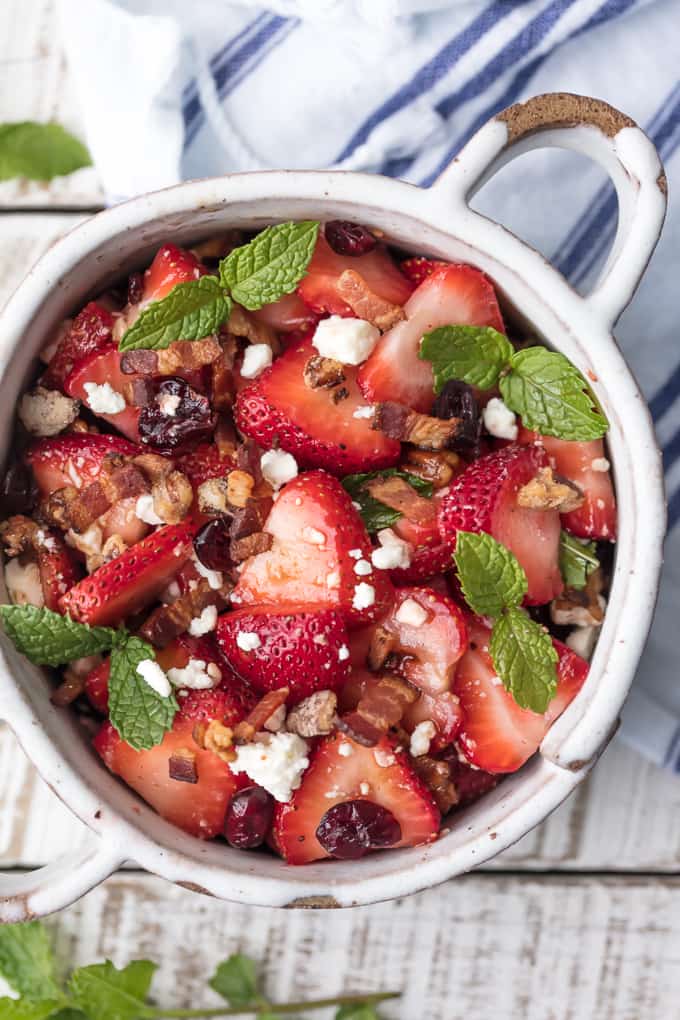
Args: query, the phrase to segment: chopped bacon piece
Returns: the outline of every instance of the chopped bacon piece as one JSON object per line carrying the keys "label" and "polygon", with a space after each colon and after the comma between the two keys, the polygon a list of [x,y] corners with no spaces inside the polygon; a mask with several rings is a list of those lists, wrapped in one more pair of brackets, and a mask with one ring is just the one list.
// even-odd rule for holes
{"label": "chopped bacon piece", "polygon": [[404,479],[396,475],[381,477],[367,481],[364,486],[371,496],[390,508],[401,513],[409,520],[416,523],[425,523],[431,520],[433,513],[432,501],[419,495],[413,487]]}
{"label": "chopped bacon piece", "polygon": [[444,760],[437,760],[425,754],[412,759],[411,764],[414,770],[429,788],[442,815],[446,814],[454,806],[458,803],[458,792],[456,786],[451,777],[449,763]]}
{"label": "chopped bacon piece", "polygon": [[457,418],[442,419],[419,413],[401,404],[391,401],[386,401],[377,404],[373,427],[382,432],[390,438],[410,443],[422,449],[435,451],[445,449],[460,432],[461,420]]}
{"label": "chopped bacon piece", "polygon": [[388,657],[394,650],[397,644],[397,636],[381,626],[377,626],[372,635],[367,657],[367,664],[369,669],[374,672],[378,672],[384,665]]}
{"label": "chopped bacon piece", "polygon": [[305,385],[312,389],[319,388],[333,388],[344,382],[346,378],[342,363],[332,358],[314,355],[309,358],[303,372]]}
{"label": "chopped bacon piece", "polygon": [[121,355],[120,366],[123,373],[132,374],[170,376],[180,372],[194,371],[214,362],[222,355],[222,349],[218,341],[213,337],[193,341],[177,340],[163,350],[153,351],[144,349],[127,351]]}
{"label": "chopped bacon piece", "polygon": [[365,746],[374,746],[389,729],[399,723],[409,705],[413,704],[419,695],[418,691],[399,677],[385,675],[366,685],[355,710],[341,717],[338,721],[339,728],[350,735],[354,739]]}
{"label": "chopped bacon piece", "polygon": [[260,531],[238,539],[232,539],[230,546],[230,557],[235,564],[241,563],[250,557],[267,551],[272,547],[273,541],[273,536],[267,532]]}
{"label": "chopped bacon piece", "polygon": [[113,455],[106,458],[98,478],[79,491],[69,487],[59,490],[51,495],[41,508],[50,521],[65,530],[71,528],[77,533],[82,534],[115,504],[122,500],[149,492],[150,485],[142,471],[133,463],[118,455]]}
{"label": "chopped bacon piece", "polygon": [[217,589],[212,589],[205,578],[196,582],[195,587],[189,587],[180,597],[170,604],[158,607],[149,616],[140,629],[140,635],[157,648],[165,648],[177,637],[187,630],[192,620],[206,608],[215,605],[219,612],[226,607],[232,585],[228,583]]}
{"label": "chopped bacon piece", "polygon": [[290,692],[288,686],[266,693],[255,706],[244,721],[237,724],[233,731],[234,739],[239,742],[251,742],[256,733],[263,730],[266,722],[270,719],[280,706],[285,705],[287,699]]}
{"label": "chopped bacon piece", "polygon": [[168,761],[168,770],[169,778],[173,780],[195,784],[198,782],[198,776],[196,762],[196,753],[188,748],[180,748],[172,753]]}
{"label": "chopped bacon piece", "polygon": [[356,270],[348,269],[342,272],[337,281],[336,290],[339,298],[349,306],[356,316],[369,322],[382,332],[386,331],[406,317],[402,307],[384,299],[370,289],[365,279]]}

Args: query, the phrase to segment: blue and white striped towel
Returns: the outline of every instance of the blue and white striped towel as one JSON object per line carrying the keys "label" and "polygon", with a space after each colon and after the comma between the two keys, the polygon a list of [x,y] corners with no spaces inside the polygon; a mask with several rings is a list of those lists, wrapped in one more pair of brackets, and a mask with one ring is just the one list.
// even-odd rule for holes
{"label": "blue and white striped towel", "polygon": [[[331,0],[271,0],[267,8],[240,0],[59,0],[63,37],[81,103],[88,142],[110,201],[192,177],[271,167],[331,167],[373,171],[428,185],[476,129],[497,110],[536,93],[562,89],[602,97],[636,118],[658,146],[672,184],[680,171],[680,0]],[[662,594],[653,632],[624,720],[622,737],[656,762],[680,769],[680,689],[676,641],[680,593],[680,450],[680,347],[677,343],[680,212],[672,200],[665,236],[637,296],[616,331],[652,408],[666,461],[671,529]],[[597,168],[574,155],[543,151],[512,164],[481,193],[477,204],[545,252],[578,287],[588,288],[614,235],[617,211],[613,192]]]}

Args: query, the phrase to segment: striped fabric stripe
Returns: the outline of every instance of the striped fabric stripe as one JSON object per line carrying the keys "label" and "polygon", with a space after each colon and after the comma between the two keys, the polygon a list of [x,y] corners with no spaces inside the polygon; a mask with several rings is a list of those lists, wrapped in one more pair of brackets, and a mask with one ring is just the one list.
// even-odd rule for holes
{"label": "striped fabric stripe", "polygon": [[[235,47],[242,43],[261,26],[262,22],[269,19],[266,12],[262,12],[214,54],[209,61],[209,69],[213,74],[228,57]],[[196,79],[192,78],[184,88],[182,97],[183,103],[183,113],[185,125],[191,121],[193,117],[189,109],[190,105],[198,96],[198,88]]]}

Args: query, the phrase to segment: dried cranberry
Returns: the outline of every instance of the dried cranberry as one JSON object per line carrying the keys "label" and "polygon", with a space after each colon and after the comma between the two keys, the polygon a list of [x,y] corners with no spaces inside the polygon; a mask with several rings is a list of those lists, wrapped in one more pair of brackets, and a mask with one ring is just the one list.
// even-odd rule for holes
{"label": "dried cranberry", "polygon": [[249,787],[236,794],[231,801],[225,819],[225,836],[231,846],[238,849],[250,849],[260,846],[264,841],[271,824],[274,806],[272,797],[260,787]]}
{"label": "dried cranberry", "polygon": [[142,443],[161,453],[169,454],[190,452],[200,442],[209,439],[215,427],[216,419],[208,398],[197,392],[184,379],[173,377],[153,380],[154,398],[141,410],[138,427]]}
{"label": "dried cranberry", "polygon": [[215,518],[203,526],[194,537],[193,545],[196,556],[207,569],[219,571],[229,570],[233,565],[230,553],[230,524],[225,518]]}
{"label": "dried cranberry", "polygon": [[127,294],[127,302],[131,305],[137,304],[142,300],[143,294],[143,274],[139,272],[131,273],[128,279]]}
{"label": "dried cranberry", "polygon": [[433,415],[439,418],[447,420],[453,418],[461,419],[461,430],[452,443],[452,447],[463,452],[469,452],[474,454],[478,447],[480,438],[482,421],[478,402],[474,389],[466,383],[456,380],[448,380],[433,404]]}
{"label": "dried cranberry", "polygon": [[16,461],[10,466],[3,479],[0,488],[0,511],[3,517],[19,514],[29,514],[36,504],[38,499],[38,491],[32,473],[28,467],[20,461]]}
{"label": "dried cranberry", "polygon": [[367,254],[374,249],[377,243],[377,239],[367,228],[349,221],[336,220],[327,223],[325,227],[325,237],[331,248],[339,255],[355,257]]}
{"label": "dried cranberry", "polygon": [[401,826],[392,813],[385,808],[369,800],[359,799],[336,804],[325,813],[316,831],[316,836],[324,849],[332,856],[339,859],[358,859],[371,850],[394,846],[401,838]]}

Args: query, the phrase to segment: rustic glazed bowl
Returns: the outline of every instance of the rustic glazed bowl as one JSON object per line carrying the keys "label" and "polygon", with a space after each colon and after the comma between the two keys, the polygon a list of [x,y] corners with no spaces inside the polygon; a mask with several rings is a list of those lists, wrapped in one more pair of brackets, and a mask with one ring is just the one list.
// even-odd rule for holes
{"label": "rustic glazed bowl", "polygon": [[[609,449],[618,493],[619,537],[608,610],[586,685],[523,769],[452,820],[449,831],[428,847],[372,854],[357,862],[327,861],[296,869],[267,854],[246,853],[192,838],[164,821],[101,765],[73,713],[53,709],[46,677],[17,653],[3,634],[0,640],[0,712],[47,783],[93,833],[89,847],[30,873],[0,875],[0,920],[14,921],[62,909],[127,861],[183,886],[230,900],[270,906],[348,906],[403,896],[436,884],[484,863],[540,823],[582,781],[613,733],[647,636],[657,592],[665,519],[661,463],[648,411],[610,331],[631,297],[657,241],[665,214],[665,178],[654,146],[630,119],[600,101],[566,94],[542,95],[506,110],[485,124],[429,190],[390,179],[355,173],[313,172],[258,172],[191,182],[126,202],[89,219],[53,246],[28,275],[5,309],[0,322],[0,456],[4,462],[11,441],[15,405],[35,369],[35,357],[58,321],[111,281],[147,263],[162,241],[195,242],[228,227],[261,228],[273,221],[308,218],[354,220],[383,231],[390,241],[414,252],[475,265],[492,277],[507,309],[549,345],[563,352],[588,378],[610,422]],[[619,202],[619,226],[613,250],[597,286],[587,297],[579,296],[548,262],[501,226],[469,209],[468,199],[504,162],[542,145],[576,150],[601,163],[615,184]]]}

